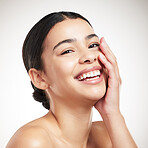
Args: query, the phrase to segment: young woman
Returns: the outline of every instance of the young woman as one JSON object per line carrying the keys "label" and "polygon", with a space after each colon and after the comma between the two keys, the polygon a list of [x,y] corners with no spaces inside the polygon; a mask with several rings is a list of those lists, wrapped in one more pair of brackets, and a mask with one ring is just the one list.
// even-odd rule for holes
{"label": "young woman", "polygon": [[[35,100],[42,102],[43,106],[50,111],[44,116],[27,124],[19,129],[14,135],[8,143],[7,148],[113,148],[137,148],[135,143],[128,130],[119,108],[119,89],[121,82],[116,58],[107,44],[104,38],[99,39],[99,38],[95,33],[90,23],[82,16],[76,13],[70,12],[59,12],[55,13],[51,13],[40,20],[31,30],[27,36],[23,46],[23,60],[32,82],[32,85],[35,90],[33,94]],[[94,105],[104,120],[102,121],[92,123],[92,109]]]}

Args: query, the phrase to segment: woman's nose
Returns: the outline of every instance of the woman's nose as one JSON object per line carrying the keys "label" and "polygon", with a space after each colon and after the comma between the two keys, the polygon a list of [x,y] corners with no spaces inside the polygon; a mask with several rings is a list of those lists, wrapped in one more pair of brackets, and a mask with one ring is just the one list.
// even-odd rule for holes
{"label": "woman's nose", "polygon": [[86,52],[82,54],[79,60],[80,65],[81,64],[86,64],[84,63],[89,64],[90,64],[96,61],[97,59],[98,54],[96,52],[86,51]]}

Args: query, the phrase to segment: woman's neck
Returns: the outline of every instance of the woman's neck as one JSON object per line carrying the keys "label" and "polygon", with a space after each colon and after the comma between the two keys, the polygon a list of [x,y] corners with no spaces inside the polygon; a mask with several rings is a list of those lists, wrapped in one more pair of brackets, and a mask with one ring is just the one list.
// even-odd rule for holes
{"label": "woman's neck", "polygon": [[80,107],[79,105],[75,106],[76,105],[68,106],[64,105],[64,103],[56,104],[53,105],[51,101],[51,112],[56,121],[60,131],[62,138],[68,143],[75,146],[76,147],[86,147],[88,141],[89,135],[91,129],[92,123],[92,106],[86,106],[85,104],[85,107],[81,105]]}

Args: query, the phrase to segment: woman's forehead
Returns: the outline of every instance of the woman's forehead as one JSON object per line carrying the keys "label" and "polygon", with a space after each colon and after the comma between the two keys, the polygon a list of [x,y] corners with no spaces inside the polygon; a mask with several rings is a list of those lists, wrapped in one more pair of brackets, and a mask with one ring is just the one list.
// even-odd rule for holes
{"label": "woman's forehead", "polygon": [[64,40],[71,38],[82,39],[86,37],[88,35],[94,33],[93,28],[84,20],[77,18],[79,19],[67,19],[63,21],[56,24],[50,31],[47,36],[45,40],[45,42],[50,43],[51,46],[55,46],[53,45],[56,44],[56,43],[61,41]]}

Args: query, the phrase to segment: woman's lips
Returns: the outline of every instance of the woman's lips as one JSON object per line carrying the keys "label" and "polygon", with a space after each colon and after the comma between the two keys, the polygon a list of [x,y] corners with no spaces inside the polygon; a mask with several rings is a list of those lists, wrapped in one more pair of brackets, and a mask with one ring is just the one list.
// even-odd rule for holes
{"label": "woman's lips", "polygon": [[90,79],[82,81],[80,81],[81,83],[93,85],[100,83],[103,79],[103,74],[101,74],[100,77],[95,77],[94,79]]}
{"label": "woman's lips", "polygon": [[81,71],[75,78],[76,79],[81,82],[85,83],[86,84],[96,84],[101,82],[103,78],[102,73],[102,67],[100,66],[96,66],[94,67],[88,68]]}
{"label": "woman's lips", "polygon": [[78,73],[75,77],[77,79],[80,75],[93,71],[97,70],[101,70],[103,68],[100,66],[95,66],[93,67],[87,68]]}

